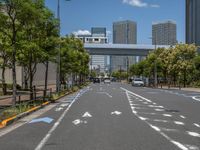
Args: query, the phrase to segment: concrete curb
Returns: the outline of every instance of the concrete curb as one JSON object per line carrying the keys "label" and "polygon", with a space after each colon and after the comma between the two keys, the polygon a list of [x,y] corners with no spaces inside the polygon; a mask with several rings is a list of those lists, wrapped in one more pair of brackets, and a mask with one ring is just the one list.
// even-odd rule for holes
{"label": "concrete curb", "polygon": [[1,122],[0,123],[0,129],[5,127],[20,119],[21,118],[22,118],[30,114],[35,111],[36,111],[41,108],[42,108],[47,105],[51,103],[50,102],[46,102],[42,104],[42,105],[34,107],[28,110],[27,111],[17,115],[4,120]]}

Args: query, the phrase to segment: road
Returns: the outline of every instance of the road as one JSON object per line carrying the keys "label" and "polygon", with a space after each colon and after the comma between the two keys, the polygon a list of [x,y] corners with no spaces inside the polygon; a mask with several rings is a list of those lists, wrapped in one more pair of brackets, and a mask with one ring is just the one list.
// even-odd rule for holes
{"label": "road", "polygon": [[27,117],[20,120],[16,123],[0,131],[0,149],[3,150],[85,150],[200,150],[200,93],[175,90],[166,90],[141,87],[132,87],[131,85],[118,83],[109,84],[92,84],[79,92],[63,98],[59,102],[50,105]]}

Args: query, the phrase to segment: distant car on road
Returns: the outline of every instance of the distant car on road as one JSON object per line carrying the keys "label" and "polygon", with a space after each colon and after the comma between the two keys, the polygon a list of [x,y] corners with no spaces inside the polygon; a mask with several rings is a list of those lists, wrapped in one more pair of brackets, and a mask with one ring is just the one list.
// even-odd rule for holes
{"label": "distant car on road", "polygon": [[111,82],[110,78],[104,78],[104,83],[106,84],[110,84]]}
{"label": "distant car on road", "polygon": [[144,81],[142,79],[138,78],[134,78],[132,81],[132,86],[144,86]]}
{"label": "distant car on road", "polygon": [[93,83],[100,83],[100,79],[98,78],[93,78]]}

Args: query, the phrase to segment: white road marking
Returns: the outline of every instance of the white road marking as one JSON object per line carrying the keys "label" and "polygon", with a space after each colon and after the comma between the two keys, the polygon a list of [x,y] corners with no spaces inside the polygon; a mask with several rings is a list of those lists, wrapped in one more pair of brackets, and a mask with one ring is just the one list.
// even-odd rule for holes
{"label": "white road marking", "polygon": [[200,128],[200,125],[196,123],[194,123],[195,126],[199,128]]}
{"label": "white road marking", "polygon": [[151,113],[141,112],[137,112],[140,114],[153,115],[159,115],[156,113]]}
{"label": "white road marking", "polygon": [[142,120],[145,121],[143,120],[148,120],[148,118],[140,117],[138,118]]}
{"label": "white road marking", "polygon": [[179,116],[184,119],[186,118],[186,117],[182,115]]}
{"label": "white road marking", "polygon": [[197,100],[195,101],[200,101],[200,96],[193,96],[192,99]]}
{"label": "white road marking", "polygon": [[157,126],[150,125],[150,127],[159,132],[161,131],[160,128],[156,127]]}
{"label": "white road marking", "polygon": [[150,105],[148,105],[149,107],[156,108],[165,108],[162,106]]}
{"label": "white road marking", "polygon": [[60,111],[64,108],[62,107],[58,107],[60,108],[56,108],[55,111]]}
{"label": "white road marking", "polygon": [[84,118],[89,118],[93,116],[89,113],[89,112],[85,112],[82,116]]}
{"label": "white road marking", "polygon": [[196,137],[200,137],[200,134],[199,133],[187,131],[187,133],[191,136]]}
{"label": "white road marking", "polygon": [[161,128],[161,131],[174,132],[180,132],[176,129],[171,129],[165,128]]}
{"label": "white road marking", "polygon": [[59,106],[63,107],[67,107],[69,104],[67,102],[66,104],[62,104]]}
{"label": "white road marking", "polygon": [[140,98],[148,102],[152,102],[152,101],[141,96],[137,94],[127,90],[124,88],[120,87],[121,89],[129,93],[134,95],[135,96]]}
{"label": "white road marking", "polygon": [[[182,150],[189,150],[187,147],[180,143],[171,139],[171,138],[164,133],[162,132],[160,128],[153,125],[149,123],[146,119],[146,117],[144,120],[143,116],[141,119],[141,115],[140,117],[136,112],[135,114],[138,118],[142,120],[146,123],[152,128],[159,133],[168,140]],[[120,88],[126,92],[127,99],[128,97],[128,93],[130,93],[143,99],[144,100],[151,102],[151,100],[149,100],[141,96],[127,90],[127,89],[120,87]],[[175,123],[179,123],[181,122],[177,122]]]}
{"label": "white road marking", "polygon": [[112,114],[110,115],[121,115],[122,113],[123,112],[115,111],[110,113]]}
{"label": "white road marking", "polygon": [[188,150],[198,150],[200,149],[196,146],[192,145],[184,145],[190,149]]}
{"label": "white road marking", "polygon": [[159,119],[155,119],[152,121],[159,122],[168,123],[170,121]]}
{"label": "white road marking", "polygon": [[176,141],[170,141],[181,149],[184,150],[190,150],[182,144]]}
{"label": "white road marking", "polygon": [[75,125],[76,125],[80,124],[82,121],[83,120],[77,119],[71,122]]}
{"label": "white road marking", "polygon": [[163,114],[163,116],[168,117],[172,117],[172,115],[168,114]]}
{"label": "white road marking", "polygon": [[161,112],[162,111],[166,111],[163,109],[155,109],[153,110]]}
{"label": "white road marking", "polygon": [[178,121],[174,121],[175,124],[180,125],[186,125],[182,122]]}
{"label": "white road marking", "polygon": [[112,95],[108,94],[110,93],[104,92],[96,92],[100,94],[105,94],[109,97],[112,98]]}
{"label": "white road marking", "polygon": [[50,110],[56,106],[56,104],[51,104],[53,105],[48,105],[48,106],[35,112],[34,112],[31,114],[19,120],[19,121],[12,125],[7,127],[4,129],[0,131],[0,137],[1,137],[7,134],[20,127],[29,122],[33,119],[38,117],[44,113]]}
{"label": "white road marking", "polygon": [[66,108],[66,109],[59,118],[54,124],[52,128],[50,129],[46,135],[37,146],[35,149],[36,150],[41,150],[42,148],[46,143],[50,137],[51,135],[56,129],[63,119],[73,104],[77,99],[80,95],[81,92],[82,94],[86,92],[88,90],[84,90],[86,91],[82,93],[82,91],[79,92],[74,99],[70,105],[69,103],[69,107]]}

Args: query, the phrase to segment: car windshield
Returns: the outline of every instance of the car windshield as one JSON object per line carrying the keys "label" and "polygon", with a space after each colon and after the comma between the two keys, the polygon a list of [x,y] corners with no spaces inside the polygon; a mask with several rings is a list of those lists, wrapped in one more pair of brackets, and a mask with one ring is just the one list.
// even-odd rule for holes
{"label": "car windshield", "polygon": [[142,79],[134,79],[134,81],[142,81]]}

